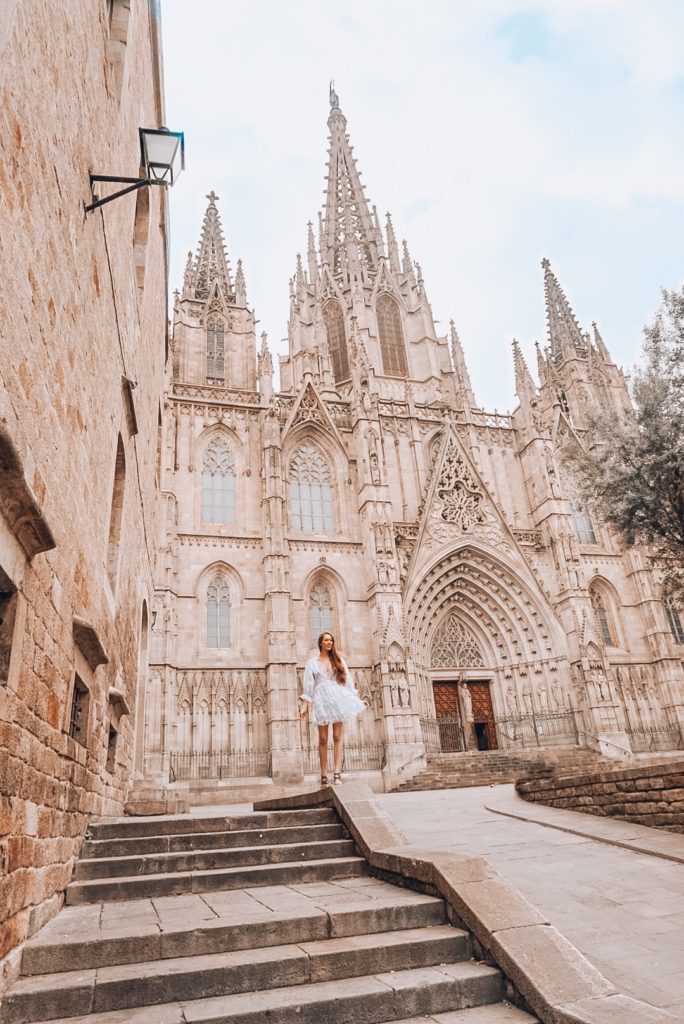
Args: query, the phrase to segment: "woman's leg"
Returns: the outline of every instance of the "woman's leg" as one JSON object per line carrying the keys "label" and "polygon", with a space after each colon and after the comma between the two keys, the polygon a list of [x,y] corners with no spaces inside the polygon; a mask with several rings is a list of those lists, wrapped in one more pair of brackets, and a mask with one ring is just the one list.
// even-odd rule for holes
{"label": "woman's leg", "polygon": [[318,743],[320,767],[322,777],[327,775],[327,761],[328,757],[327,753],[328,747],[328,724],[318,725]]}
{"label": "woman's leg", "polygon": [[341,773],[343,761],[343,722],[335,722],[333,725],[333,740],[334,762],[334,773],[337,774]]}

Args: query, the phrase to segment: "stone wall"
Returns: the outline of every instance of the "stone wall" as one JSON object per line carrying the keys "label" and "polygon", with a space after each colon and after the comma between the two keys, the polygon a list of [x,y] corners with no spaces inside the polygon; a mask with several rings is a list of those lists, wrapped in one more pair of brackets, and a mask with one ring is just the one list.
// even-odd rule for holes
{"label": "stone wall", "polygon": [[516,788],[520,796],[529,801],[541,803],[549,806],[581,811],[601,816],[614,817],[631,822],[661,828],[673,832],[684,833],[684,759],[655,765],[642,765],[618,770],[556,778],[552,776],[517,780]]}
{"label": "stone wall", "polygon": [[[90,815],[120,814],[130,780],[138,690],[146,673],[148,617],[152,588],[158,416],[166,345],[166,198],[162,189],[142,189],[85,216],[83,203],[91,201],[89,172],[132,176],[140,169],[138,126],[159,127],[163,121],[157,4],[143,0],[70,0],[66,3],[33,0],[4,6],[0,21],[0,421],[0,989],[16,961],[16,946],[57,909]],[[101,195],[118,186],[101,185]]]}

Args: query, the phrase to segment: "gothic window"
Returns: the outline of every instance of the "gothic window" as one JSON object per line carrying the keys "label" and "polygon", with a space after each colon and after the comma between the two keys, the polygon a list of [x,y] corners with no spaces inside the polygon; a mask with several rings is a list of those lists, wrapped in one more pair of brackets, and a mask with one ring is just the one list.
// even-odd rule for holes
{"label": "gothic window", "polygon": [[408,373],[405,348],[399,307],[396,301],[387,293],[382,293],[377,301],[376,310],[384,374],[391,376],[406,377]]}
{"label": "gothic window", "polygon": [[332,299],[325,303],[323,310],[323,315],[326,328],[329,353],[331,358],[334,378],[336,382],[348,380],[350,376],[348,353],[346,340],[344,314],[337,300]]}
{"label": "gothic window", "polygon": [[218,572],[212,579],[207,589],[206,612],[206,647],[211,648],[226,648],[230,646],[230,614],[231,610],[230,591],[226,577]]}
{"label": "gothic window", "polygon": [[330,531],[334,529],[332,490],[329,466],[317,447],[310,443],[304,443],[298,448],[291,461],[289,471],[291,529],[297,531]]}
{"label": "gothic window", "polygon": [[431,660],[431,668],[484,667],[484,660],[480,648],[474,635],[455,614],[451,614],[437,630],[432,643]]}
{"label": "gothic window", "polygon": [[669,625],[675,643],[680,644],[684,644],[684,626],[682,622],[681,612],[676,600],[674,594],[670,593],[664,596],[664,602]]}
{"label": "gothic window", "polygon": [[615,640],[613,635],[614,631],[611,627],[610,617],[603,596],[593,589],[590,592],[590,598],[601,637],[605,646],[615,646]]}
{"label": "gothic window", "polygon": [[328,585],[320,579],[311,590],[309,597],[309,618],[312,649],[316,644],[318,637],[325,632],[334,633],[333,615],[334,609],[332,593]]}
{"label": "gothic window", "polygon": [[582,544],[596,544],[597,540],[592,519],[587,510],[580,502],[574,501],[572,504],[572,516],[574,529],[578,540]]}
{"label": "gothic window", "polygon": [[224,382],[224,341],[225,327],[224,322],[220,315],[214,313],[209,315],[207,322],[206,372],[207,380]]}
{"label": "gothic window", "polygon": [[90,691],[77,674],[74,680],[68,730],[68,735],[82,745],[86,745],[88,737],[88,719]]}
{"label": "gothic window", "polygon": [[115,593],[118,572],[119,558],[119,551],[123,511],[125,476],[125,457],[123,443],[120,435],[118,438],[115,462],[115,470],[110,515],[107,555],[107,575],[112,593]]}
{"label": "gothic window", "polygon": [[233,454],[225,440],[219,436],[215,436],[210,442],[204,452],[202,464],[202,521],[206,523],[231,523],[235,521],[235,463]]}

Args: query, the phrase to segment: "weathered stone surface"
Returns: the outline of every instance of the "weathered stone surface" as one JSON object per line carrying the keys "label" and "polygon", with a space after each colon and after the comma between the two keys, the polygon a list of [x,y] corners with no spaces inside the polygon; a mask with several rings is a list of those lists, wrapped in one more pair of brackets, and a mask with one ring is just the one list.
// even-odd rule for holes
{"label": "weathered stone surface", "polygon": [[589,998],[555,1007],[552,1020],[553,1024],[676,1024],[676,1019],[669,1012],[619,994]]}

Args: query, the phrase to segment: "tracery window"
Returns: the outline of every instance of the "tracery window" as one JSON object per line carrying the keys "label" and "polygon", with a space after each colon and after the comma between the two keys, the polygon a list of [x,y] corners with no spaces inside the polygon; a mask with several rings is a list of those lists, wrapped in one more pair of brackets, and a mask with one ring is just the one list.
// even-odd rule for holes
{"label": "tracery window", "polygon": [[230,646],[230,613],[231,609],[230,590],[226,577],[221,573],[217,573],[212,579],[207,589],[206,610],[206,647],[211,648],[226,648]]}
{"label": "tracery window", "polygon": [[309,619],[311,638],[311,646],[314,647],[319,636],[325,632],[334,633],[334,607],[331,589],[323,580],[319,580],[310,591],[309,600]]}
{"label": "tracery window", "polygon": [[332,489],[330,471],[328,464],[318,448],[310,443],[304,443],[296,451],[291,461],[289,469],[290,511],[292,529],[296,531],[331,531],[334,527]]}
{"label": "tracery window", "polygon": [[572,516],[574,529],[578,540],[582,544],[596,544],[597,540],[592,519],[587,510],[579,501],[572,501]]}
{"label": "tracery window", "polygon": [[376,304],[376,311],[383,367],[384,374],[391,376],[406,377],[408,373],[405,348],[399,307],[396,301],[387,293],[383,293],[379,297]]}
{"label": "tracery window", "polygon": [[210,314],[207,320],[206,372],[207,380],[217,380],[224,381],[224,341],[225,327],[223,319],[217,314]]}
{"label": "tracery window", "polygon": [[675,643],[680,644],[684,644],[684,625],[682,622],[681,611],[674,594],[669,592],[663,598],[669,625]]}
{"label": "tracery window", "polygon": [[332,299],[325,303],[323,314],[327,335],[328,347],[332,364],[334,378],[336,382],[348,380],[350,375],[344,316],[342,309],[336,300]]}
{"label": "tracery window", "polygon": [[431,653],[431,668],[484,667],[484,660],[480,648],[475,637],[471,631],[455,614],[451,614],[437,630],[433,639]]}
{"label": "tracery window", "polygon": [[208,523],[231,523],[235,521],[235,462],[233,453],[224,439],[216,435],[209,443],[204,451],[202,463],[202,521]]}
{"label": "tracery window", "polygon": [[614,646],[615,644],[610,618],[603,597],[593,588],[590,592],[590,598],[602,640],[606,646]]}

